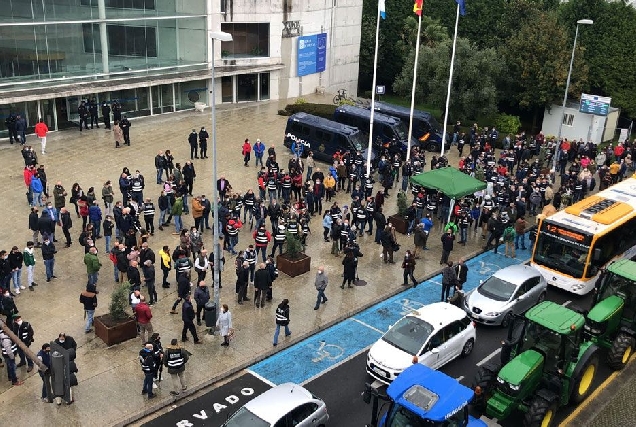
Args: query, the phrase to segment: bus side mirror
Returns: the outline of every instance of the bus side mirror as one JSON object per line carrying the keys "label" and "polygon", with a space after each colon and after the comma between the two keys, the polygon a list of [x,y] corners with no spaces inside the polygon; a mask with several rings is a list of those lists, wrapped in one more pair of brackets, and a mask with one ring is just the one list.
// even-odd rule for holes
{"label": "bus side mirror", "polygon": [[601,249],[599,248],[595,248],[593,252],[593,259],[594,261],[598,261],[601,257]]}

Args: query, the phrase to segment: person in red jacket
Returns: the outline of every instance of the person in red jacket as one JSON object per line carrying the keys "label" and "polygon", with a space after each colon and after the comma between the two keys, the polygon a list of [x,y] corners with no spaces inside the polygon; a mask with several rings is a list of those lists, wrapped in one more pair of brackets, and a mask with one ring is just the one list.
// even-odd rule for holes
{"label": "person in red jacket", "polygon": [[41,117],[39,121],[35,126],[35,131],[36,135],[40,138],[41,142],[41,154],[45,154],[46,143],[46,139],[48,131],[49,131],[48,127],[44,122],[44,121]]}
{"label": "person in red jacket", "polygon": [[152,315],[151,310],[148,304],[146,303],[145,296],[141,295],[140,298],[140,302],[135,306],[134,311],[139,327],[142,344],[146,344],[150,338],[153,333],[153,328],[151,323]]}
{"label": "person in red jacket", "polygon": [[267,249],[268,245],[272,238],[270,232],[266,230],[265,226],[263,223],[258,229],[254,231],[253,236],[255,242],[256,252],[256,256],[258,259],[258,254],[260,250],[263,261],[265,263],[267,255]]}
{"label": "person in red jacket", "polygon": [[246,166],[247,167],[250,160],[250,155],[252,148],[248,138],[246,138],[243,145],[242,149],[242,153],[244,157],[244,166]]}

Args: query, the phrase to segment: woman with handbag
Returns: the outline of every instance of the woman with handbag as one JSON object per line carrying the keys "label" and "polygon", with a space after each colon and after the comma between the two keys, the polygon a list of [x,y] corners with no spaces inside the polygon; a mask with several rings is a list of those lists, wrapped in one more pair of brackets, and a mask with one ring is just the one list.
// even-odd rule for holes
{"label": "woman with handbag", "polygon": [[220,346],[229,346],[229,342],[234,332],[232,324],[232,317],[227,304],[222,304],[222,310],[217,320],[216,325],[219,330],[221,336],[223,337],[224,341]]}

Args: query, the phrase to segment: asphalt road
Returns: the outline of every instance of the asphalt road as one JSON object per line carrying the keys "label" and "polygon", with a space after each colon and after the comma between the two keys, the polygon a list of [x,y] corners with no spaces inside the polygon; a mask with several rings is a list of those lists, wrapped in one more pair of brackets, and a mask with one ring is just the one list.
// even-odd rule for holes
{"label": "asphalt road", "polygon": [[[365,371],[366,351],[325,372],[305,384],[306,388],[326,402],[330,416],[329,427],[346,427],[363,426],[371,420],[371,406],[364,403],[361,396],[365,382],[372,381]],[[174,425],[183,427],[220,426],[227,417],[251,398],[267,390],[270,386],[250,373],[246,373],[194,400],[177,407],[167,414],[145,424],[149,427]],[[477,371],[479,365],[498,358],[499,354],[495,353],[500,347],[500,343],[506,332],[502,327],[487,327],[479,325],[477,345],[471,355],[463,359],[457,359],[440,369],[447,374],[458,379],[465,385],[470,386]],[[581,298],[550,288],[547,299],[562,304],[587,308],[590,298]],[[595,386],[601,383],[611,372],[605,365],[602,356],[600,367]],[[518,425],[523,414],[518,414],[501,423],[505,427]],[[574,407],[565,407],[558,412],[558,421],[564,420]]]}

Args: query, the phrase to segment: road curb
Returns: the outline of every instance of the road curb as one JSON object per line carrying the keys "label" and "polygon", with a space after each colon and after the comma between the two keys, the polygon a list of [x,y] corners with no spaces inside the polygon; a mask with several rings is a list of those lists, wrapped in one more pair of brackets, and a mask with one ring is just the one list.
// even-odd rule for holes
{"label": "road curb", "polygon": [[624,376],[633,377],[636,373],[636,364],[633,357],[623,370],[614,372],[602,383],[596,388],[584,402],[574,409],[570,415],[558,425],[561,427],[588,425],[609,405],[613,397],[625,387],[629,387],[631,385],[617,380]]}
{"label": "road curb", "polygon": [[[170,397],[157,402],[157,404],[147,407],[142,411],[131,415],[117,422],[114,427],[124,427],[166,407],[188,398],[206,388],[216,383],[220,382],[257,363],[277,353],[282,349],[294,345],[331,327],[383,301],[399,294],[405,291],[405,287],[399,287],[376,299],[353,310],[343,313],[333,320],[328,322],[313,330],[299,336],[298,340],[285,346],[269,350],[257,356],[251,360],[224,372],[194,386],[190,387],[177,397]],[[439,268],[419,279],[420,283],[424,282],[441,273],[442,268]],[[481,249],[468,255],[465,259],[467,261],[481,254],[487,252]]]}

